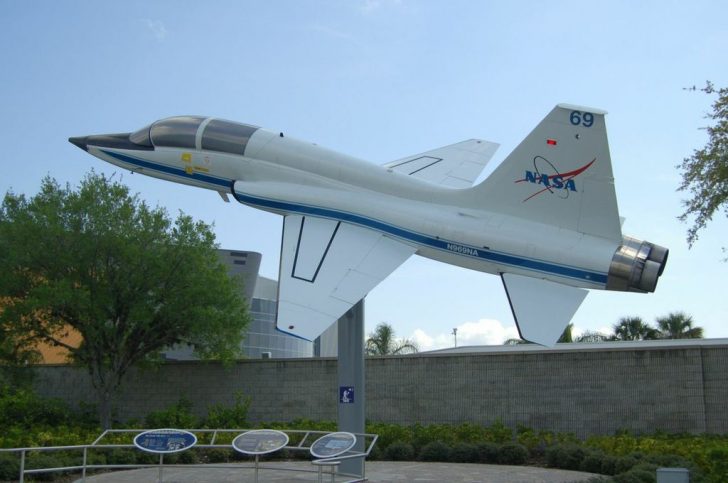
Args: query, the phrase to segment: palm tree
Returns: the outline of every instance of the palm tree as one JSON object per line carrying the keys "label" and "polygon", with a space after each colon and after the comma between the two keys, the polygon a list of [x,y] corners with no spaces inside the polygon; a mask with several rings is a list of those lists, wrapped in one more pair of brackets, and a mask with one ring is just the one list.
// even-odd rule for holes
{"label": "palm tree", "polygon": [[382,322],[376,327],[374,332],[369,334],[369,337],[366,342],[366,353],[369,355],[392,355],[418,352],[418,348],[415,342],[405,339],[396,339],[393,327],[389,323]]}
{"label": "palm tree", "polygon": [[560,337],[557,341],[559,343],[573,343],[574,341],[573,333],[572,333],[574,325],[573,323],[569,323],[565,328]]}
{"label": "palm tree", "polygon": [[643,340],[658,339],[658,331],[647,324],[639,317],[623,317],[613,327],[614,333],[613,340],[624,341]]}
{"label": "palm tree", "polygon": [[666,339],[684,339],[703,338],[703,328],[699,327],[693,327],[693,321],[692,317],[683,312],[678,311],[670,313],[666,316],[657,318],[656,321],[658,326],[659,338]]}

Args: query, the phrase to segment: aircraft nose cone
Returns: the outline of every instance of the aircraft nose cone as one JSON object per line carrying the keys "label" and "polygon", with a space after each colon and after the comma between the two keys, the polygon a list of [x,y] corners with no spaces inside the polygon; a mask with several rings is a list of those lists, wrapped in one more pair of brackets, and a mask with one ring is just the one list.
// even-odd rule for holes
{"label": "aircraft nose cone", "polygon": [[71,143],[84,150],[84,151],[88,151],[87,145],[88,143],[88,136],[84,136],[80,137],[71,137],[67,140]]}

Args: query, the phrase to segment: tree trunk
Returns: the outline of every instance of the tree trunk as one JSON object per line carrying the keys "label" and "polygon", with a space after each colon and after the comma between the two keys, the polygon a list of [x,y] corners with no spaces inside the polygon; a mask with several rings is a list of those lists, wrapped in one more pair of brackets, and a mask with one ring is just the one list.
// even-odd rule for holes
{"label": "tree trunk", "polygon": [[102,429],[106,430],[108,429],[112,429],[112,399],[113,392],[105,388],[97,388],[98,402],[98,407],[99,419]]}

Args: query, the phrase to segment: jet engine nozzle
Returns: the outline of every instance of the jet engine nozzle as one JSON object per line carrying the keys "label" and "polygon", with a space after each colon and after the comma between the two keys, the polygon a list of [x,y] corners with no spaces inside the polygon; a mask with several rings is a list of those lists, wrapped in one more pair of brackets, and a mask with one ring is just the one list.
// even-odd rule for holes
{"label": "jet engine nozzle", "polygon": [[669,253],[667,248],[644,241],[625,236],[622,244],[616,251],[612,259],[609,269],[606,288],[610,290],[646,293],[647,292],[654,292],[659,278],[663,273]]}

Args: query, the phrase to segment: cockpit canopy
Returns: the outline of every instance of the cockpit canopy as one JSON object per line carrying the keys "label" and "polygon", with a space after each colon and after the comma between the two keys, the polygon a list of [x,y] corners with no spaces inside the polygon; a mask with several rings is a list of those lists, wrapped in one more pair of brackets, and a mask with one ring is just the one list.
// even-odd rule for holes
{"label": "cockpit canopy", "polygon": [[245,149],[250,138],[259,127],[219,119],[196,116],[180,116],[163,119],[130,134],[129,139],[132,143],[142,146],[151,147],[170,147],[209,150],[240,155],[244,155]]}

